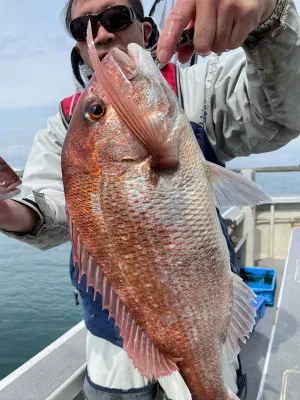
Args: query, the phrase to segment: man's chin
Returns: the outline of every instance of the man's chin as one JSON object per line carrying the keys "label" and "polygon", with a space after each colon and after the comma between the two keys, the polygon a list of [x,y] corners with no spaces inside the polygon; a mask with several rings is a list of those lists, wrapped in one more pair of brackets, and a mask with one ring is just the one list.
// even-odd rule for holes
{"label": "man's chin", "polygon": [[107,54],[109,54],[110,51],[114,49],[117,49],[125,53],[126,54],[128,54],[128,49],[126,48],[121,47],[123,48],[121,48],[117,46],[114,46],[116,47],[112,47],[110,50],[104,51],[106,52],[100,51],[98,52],[98,56],[101,62],[104,58],[105,58]]}

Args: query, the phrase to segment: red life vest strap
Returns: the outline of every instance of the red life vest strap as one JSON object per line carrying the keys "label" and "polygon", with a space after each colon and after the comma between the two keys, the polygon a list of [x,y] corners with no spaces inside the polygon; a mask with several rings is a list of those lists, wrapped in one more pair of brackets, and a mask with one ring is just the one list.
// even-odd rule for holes
{"label": "red life vest strap", "polygon": [[161,72],[164,77],[169,84],[172,89],[177,96],[177,90],[176,71],[176,65],[172,63],[168,63],[166,66],[161,69]]}
{"label": "red life vest strap", "polygon": [[63,121],[66,127],[67,128],[70,122],[70,114],[72,102],[73,102],[72,111],[73,112],[76,106],[80,96],[80,93],[75,93],[75,94],[62,100],[60,104],[60,111],[62,118]]}
{"label": "red life vest strap", "polygon": [[[68,126],[70,121],[70,115],[72,100],[73,104],[72,111],[74,111],[80,96],[80,93],[77,93],[73,96],[68,97],[61,101],[60,108],[61,114],[65,125]],[[177,95],[176,72],[176,68],[175,64],[171,63],[170,63],[161,69],[161,72],[164,77],[176,95]],[[74,101],[73,99],[74,96]]]}

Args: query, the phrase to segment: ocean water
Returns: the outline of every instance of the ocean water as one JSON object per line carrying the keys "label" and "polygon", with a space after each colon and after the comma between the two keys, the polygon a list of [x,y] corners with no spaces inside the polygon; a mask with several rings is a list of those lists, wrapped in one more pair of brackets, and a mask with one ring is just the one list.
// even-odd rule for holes
{"label": "ocean water", "polygon": [[0,363],[0,379],[14,370],[71,328],[82,319],[82,307],[75,305],[73,286],[70,282],[68,270],[68,260],[70,252],[70,244],[65,244],[51,250],[43,252],[34,248],[0,234]]}
{"label": "ocean water", "polygon": [[274,173],[256,173],[256,183],[262,187],[267,193],[274,196],[279,195],[300,195],[300,172],[278,172]]}
{"label": "ocean water", "polygon": [[[0,234],[0,369],[0,380],[29,359],[81,320],[83,316],[81,304],[76,307],[74,299],[73,288],[70,282],[68,267],[68,260],[70,252],[70,244],[65,244],[48,251],[42,252],[34,248]],[[257,183],[263,187],[270,195],[277,195],[300,194],[300,172],[291,172],[289,173],[263,173],[257,174]]]}

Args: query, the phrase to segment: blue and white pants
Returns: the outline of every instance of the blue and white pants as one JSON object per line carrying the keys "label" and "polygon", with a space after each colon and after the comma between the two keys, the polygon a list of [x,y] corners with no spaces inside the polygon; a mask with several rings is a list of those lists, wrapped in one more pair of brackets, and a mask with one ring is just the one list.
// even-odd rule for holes
{"label": "blue and white pants", "polygon": [[[87,362],[87,372],[83,392],[86,400],[191,400],[191,395],[179,372],[175,372],[170,376],[160,379],[156,382],[151,381],[140,375],[124,349],[94,335],[88,331],[86,344]],[[226,383],[234,393],[238,392],[236,381],[237,375],[238,363],[228,364],[223,369]]]}

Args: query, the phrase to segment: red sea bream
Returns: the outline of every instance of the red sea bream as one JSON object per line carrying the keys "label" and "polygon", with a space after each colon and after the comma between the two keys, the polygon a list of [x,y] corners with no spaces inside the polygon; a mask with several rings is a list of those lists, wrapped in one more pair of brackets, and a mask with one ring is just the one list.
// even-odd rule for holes
{"label": "red sea bream", "polygon": [[231,272],[229,253],[215,207],[234,205],[252,205],[272,201],[259,187],[237,174],[205,161],[190,125],[173,92],[155,65],[147,51],[134,44],[128,46],[128,55],[114,48],[100,63],[89,34],[90,55],[95,73],[88,86],[81,95],[72,119],[63,148],[62,167],[69,226],[75,260],[79,263],[80,276],[86,273],[88,284],[103,295],[103,308],[108,308],[124,339],[124,346],[137,369],[146,377],[155,378],[171,374],[178,368],[194,400],[225,400],[237,398],[224,383],[221,363],[223,352],[229,362],[235,358],[240,350],[238,340],[244,340],[253,329],[255,310],[251,303],[253,295],[239,277]]}

